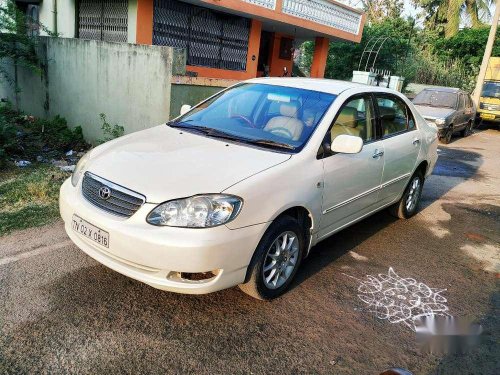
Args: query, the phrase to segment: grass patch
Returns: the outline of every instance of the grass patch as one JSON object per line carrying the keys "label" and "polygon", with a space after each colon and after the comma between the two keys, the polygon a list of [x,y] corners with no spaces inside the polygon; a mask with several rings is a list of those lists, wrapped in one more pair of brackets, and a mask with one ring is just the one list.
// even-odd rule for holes
{"label": "grass patch", "polygon": [[19,168],[13,167],[4,170],[0,170],[0,237],[15,230],[44,225],[53,222],[59,218],[58,200],[60,184],[70,175],[61,171],[57,168],[44,164],[35,164],[26,168]]}

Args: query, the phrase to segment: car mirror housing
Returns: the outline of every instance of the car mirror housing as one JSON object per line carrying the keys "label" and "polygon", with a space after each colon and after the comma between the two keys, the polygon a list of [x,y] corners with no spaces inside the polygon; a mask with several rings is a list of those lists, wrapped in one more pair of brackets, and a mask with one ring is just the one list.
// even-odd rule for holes
{"label": "car mirror housing", "polygon": [[184,104],[181,106],[180,113],[181,116],[190,111],[192,107],[190,107],[192,106],[188,104]]}
{"label": "car mirror housing", "polygon": [[330,147],[330,151],[337,153],[354,154],[358,153],[362,150],[363,144],[363,140],[359,137],[350,135],[343,134],[336,136]]}

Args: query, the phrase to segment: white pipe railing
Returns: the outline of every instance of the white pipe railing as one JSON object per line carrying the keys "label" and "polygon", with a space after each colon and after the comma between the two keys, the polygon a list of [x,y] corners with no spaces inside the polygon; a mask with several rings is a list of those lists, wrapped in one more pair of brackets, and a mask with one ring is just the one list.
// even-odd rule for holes
{"label": "white pipe railing", "polygon": [[245,2],[255,5],[263,7],[268,9],[275,10],[276,6],[276,0],[242,0]]}

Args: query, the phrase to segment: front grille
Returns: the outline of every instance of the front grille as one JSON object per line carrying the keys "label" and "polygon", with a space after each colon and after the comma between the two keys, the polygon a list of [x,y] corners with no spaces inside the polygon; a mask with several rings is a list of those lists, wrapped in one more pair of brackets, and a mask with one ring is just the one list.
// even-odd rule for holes
{"label": "front grille", "polygon": [[[82,191],[83,195],[89,202],[103,210],[118,216],[125,217],[130,217],[145,203],[145,197],[140,194],[106,180],[89,172],[86,172],[82,182]],[[109,189],[109,198],[102,198],[100,195],[101,188],[107,188]]]}

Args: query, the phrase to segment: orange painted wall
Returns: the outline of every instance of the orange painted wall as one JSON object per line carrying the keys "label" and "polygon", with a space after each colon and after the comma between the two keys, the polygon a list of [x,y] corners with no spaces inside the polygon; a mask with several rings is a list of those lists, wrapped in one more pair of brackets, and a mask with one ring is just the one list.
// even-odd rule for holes
{"label": "orange painted wall", "polygon": [[281,38],[284,37],[289,38],[293,40],[294,37],[279,33],[274,33],[271,49],[272,49],[272,53],[270,54],[269,67],[269,76],[274,77],[278,77],[283,75],[283,68],[286,67],[290,75],[292,70],[293,64],[293,57],[289,60],[281,59],[279,58],[279,54]]}
{"label": "orange painted wall", "polygon": [[311,68],[310,77],[315,78],[323,78],[326,66],[327,58],[329,50],[329,38],[317,37],[315,40],[315,46]]}
{"label": "orange painted wall", "polygon": [[[259,53],[260,42],[262,26],[262,22],[258,20],[252,19],[249,37],[249,43],[247,57],[246,71],[238,71],[195,66],[186,66],[186,71],[197,72],[199,77],[221,78],[228,79],[243,80],[256,77],[257,75],[257,68]],[[255,59],[251,58],[255,55]]]}

